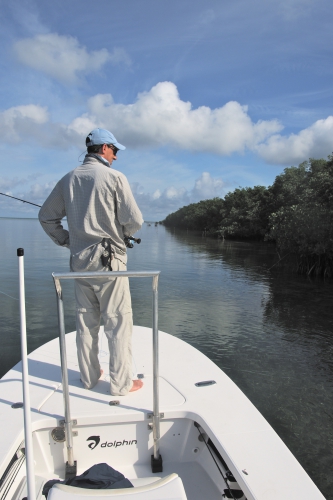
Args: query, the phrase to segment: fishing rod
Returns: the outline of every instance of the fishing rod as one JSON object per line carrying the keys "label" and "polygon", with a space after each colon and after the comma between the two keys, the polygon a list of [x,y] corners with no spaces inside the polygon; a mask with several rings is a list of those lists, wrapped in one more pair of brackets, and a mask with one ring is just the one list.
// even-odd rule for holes
{"label": "fishing rod", "polygon": [[[138,239],[133,237],[134,236],[125,236],[124,239],[126,247],[131,248],[134,246],[133,243],[141,244],[141,240],[139,237]],[[19,198],[11,196],[7,194],[3,193],[0,192],[0,195],[3,195],[19,201],[22,201],[23,203],[27,203],[38,207],[41,208],[41,205],[36,204]]]}
{"label": "fishing rod", "polygon": [[36,204],[19,198],[11,196],[7,194],[3,193],[0,192],[0,195],[5,195],[3,196],[9,197],[13,199],[14,199],[24,202],[22,203],[27,203],[38,207],[41,208],[41,205]]}

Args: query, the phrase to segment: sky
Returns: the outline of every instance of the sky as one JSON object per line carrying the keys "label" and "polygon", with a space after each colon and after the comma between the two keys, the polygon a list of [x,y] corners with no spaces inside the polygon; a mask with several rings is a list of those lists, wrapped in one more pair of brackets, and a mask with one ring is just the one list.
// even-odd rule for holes
{"label": "sky", "polygon": [[[0,191],[41,205],[59,179],[79,165],[84,159],[86,135],[95,127],[108,128],[127,149],[119,152],[113,167],[126,175],[145,220],[162,220],[170,213],[185,205],[225,194],[239,187],[269,186],[284,169],[312,158],[325,158],[333,152],[333,10],[330,0],[123,0],[58,0],[52,3],[41,0],[18,0],[11,2],[0,0],[1,78],[0,109]],[[38,208],[0,196],[0,217],[37,217]]]}

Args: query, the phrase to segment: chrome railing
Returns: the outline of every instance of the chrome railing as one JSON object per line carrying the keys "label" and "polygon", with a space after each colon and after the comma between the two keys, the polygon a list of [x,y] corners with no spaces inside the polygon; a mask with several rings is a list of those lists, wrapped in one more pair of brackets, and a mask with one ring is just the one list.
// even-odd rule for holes
{"label": "chrome railing", "polygon": [[[69,468],[74,466],[73,436],[72,431],[72,422],[70,412],[68,377],[65,334],[64,309],[62,291],[60,280],[65,279],[79,279],[96,278],[107,279],[108,277],[117,278],[121,278],[125,277],[130,278],[152,278],[153,304],[153,322],[152,326],[153,338],[153,429],[154,451],[153,458],[156,463],[162,462],[159,451],[160,429],[159,396],[159,373],[158,320],[158,282],[160,271],[125,271],[105,272],[86,272],[52,273],[57,295],[60,349],[64,407],[65,419],[65,431],[68,462]],[[156,472],[160,471],[157,466]]]}
{"label": "chrome railing", "polygon": [[25,446],[27,481],[27,491],[29,500],[35,500],[36,498],[35,476],[34,467],[33,444],[32,432],[29,381],[28,365],[27,344],[26,321],[25,298],[24,267],[24,249],[20,247],[17,251],[19,270],[20,321],[21,341],[22,369],[22,380],[24,424]]}

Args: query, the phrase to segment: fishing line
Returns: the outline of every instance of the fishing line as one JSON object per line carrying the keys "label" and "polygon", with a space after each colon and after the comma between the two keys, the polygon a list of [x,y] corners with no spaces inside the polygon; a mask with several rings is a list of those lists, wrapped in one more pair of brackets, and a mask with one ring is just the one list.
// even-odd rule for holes
{"label": "fishing line", "polygon": [[4,292],[0,291],[0,293],[15,300],[19,301],[19,299],[11,296],[7,294]]}
{"label": "fishing line", "polygon": [[86,151],[82,152],[78,157],[78,161],[82,163],[80,159],[80,157],[84,154],[86,154]]}
{"label": "fishing line", "polygon": [[282,257],[281,258],[278,252],[277,252],[279,257],[280,257],[278,262],[277,262],[271,266],[268,270],[269,271],[274,267],[280,263],[285,257],[289,256],[292,252],[290,252]]}
{"label": "fishing line", "polygon": [[[11,296],[0,290],[0,294],[2,294],[17,301],[19,301],[19,299]],[[26,302],[26,303],[30,304],[34,304],[27,301]]]}

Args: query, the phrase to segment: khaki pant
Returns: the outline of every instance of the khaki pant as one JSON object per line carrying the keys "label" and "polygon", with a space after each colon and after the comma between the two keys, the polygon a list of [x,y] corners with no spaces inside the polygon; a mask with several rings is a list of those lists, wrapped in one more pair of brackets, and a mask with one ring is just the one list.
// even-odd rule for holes
{"label": "khaki pant", "polygon": [[[77,345],[78,359],[82,382],[85,388],[90,389],[96,385],[100,376],[100,364],[98,358],[98,338],[101,316],[104,322],[104,328],[108,341],[110,356],[109,362],[111,395],[126,395],[132,385],[132,333],[133,325],[131,301],[128,278],[117,278],[105,280],[93,278],[75,280],[75,292],[77,307],[76,321],[77,331]],[[125,271],[127,266],[116,258],[112,260],[112,270],[117,271]]]}

